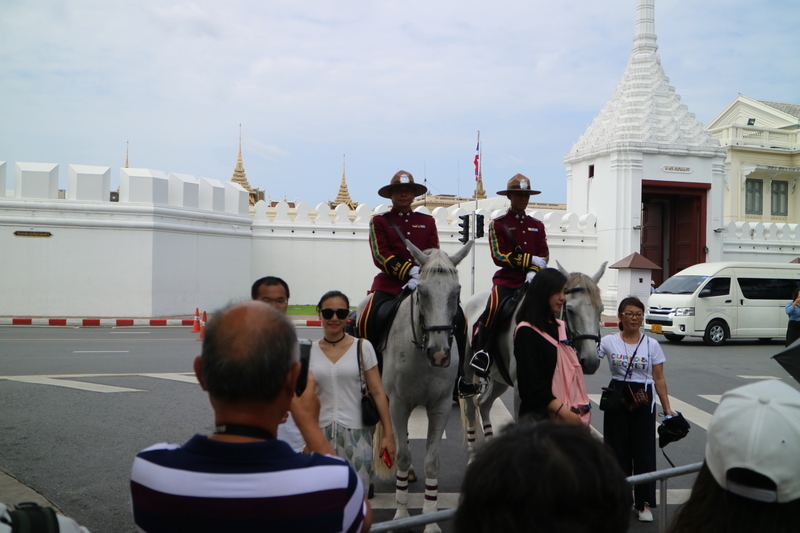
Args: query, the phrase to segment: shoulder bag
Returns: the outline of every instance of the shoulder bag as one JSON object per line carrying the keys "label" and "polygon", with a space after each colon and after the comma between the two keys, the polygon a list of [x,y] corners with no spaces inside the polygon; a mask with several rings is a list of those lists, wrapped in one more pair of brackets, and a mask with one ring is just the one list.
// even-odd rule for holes
{"label": "shoulder bag", "polygon": [[357,346],[357,359],[361,384],[361,397],[362,419],[363,425],[368,427],[375,426],[380,420],[380,416],[375,401],[367,387],[364,376],[363,366],[362,345],[363,339],[359,338]]}

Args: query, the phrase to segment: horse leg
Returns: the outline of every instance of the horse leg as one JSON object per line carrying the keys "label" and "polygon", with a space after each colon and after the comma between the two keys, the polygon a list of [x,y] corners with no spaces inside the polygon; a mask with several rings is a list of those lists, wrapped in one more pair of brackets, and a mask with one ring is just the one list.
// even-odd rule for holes
{"label": "horse leg", "polygon": [[408,438],[408,421],[410,414],[410,409],[404,405],[400,398],[395,397],[390,400],[390,411],[395,437],[396,435],[396,502],[397,506],[394,519],[405,518],[409,516],[408,509],[408,494],[409,470],[411,463],[411,457]]}
{"label": "horse leg", "polygon": [[[439,447],[448,419],[450,408],[448,397],[443,400],[428,406],[427,411],[428,420],[427,451],[425,461],[425,489],[423,507],[423,514],[429,514],[437,511],[438,497],[438,474],[440,466]],[[423,533],[441,533],[441,530],[437,524],[428,524]]]}
{"label": "horse leg", "polygon": [[479,407],[481,418],[483,422],[483,431],[485,439],[491,439],[494,435],[490,412],[492,407],[495,402],[508,388],[508,386],[498,381],[492,380],[486,394],[480,396],[480,403]]}

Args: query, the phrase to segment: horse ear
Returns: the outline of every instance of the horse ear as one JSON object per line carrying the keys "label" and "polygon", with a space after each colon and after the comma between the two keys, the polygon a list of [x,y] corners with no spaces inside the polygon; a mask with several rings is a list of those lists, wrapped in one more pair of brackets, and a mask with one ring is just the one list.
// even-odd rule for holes
{"label": "horse ear", "polygon": [[593,275],[591,279],[596,283],[600,280],[603,275],[605,271],[606,267],[608,261],[604,261],[601,265],[597,272]]}
{"label": "horse ear", "polygon": [[557,259],[556,262],[559,271],[563,274],[568,278],[569,278],[570,274],[560,263]]}
{"label": "horse ear", "polygon": [[470,240],[457,252],[453,255],[449,256],[454,265],[458,265],[464,257],[466,257],[472,248],[474,244],[474,240]]}
{"label": "horse ear", "polygon": [[422,251],[409,241],[407,241],[406,244],[409,251],[420,267],[421,267],[425,264],[429,257]]}

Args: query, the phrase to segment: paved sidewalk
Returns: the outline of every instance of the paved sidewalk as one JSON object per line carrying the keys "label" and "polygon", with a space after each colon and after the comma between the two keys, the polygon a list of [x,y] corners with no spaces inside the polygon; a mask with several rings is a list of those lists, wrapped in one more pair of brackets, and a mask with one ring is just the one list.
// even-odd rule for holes
{"label": "paved sidewalk", "polygon": [[49,506],[55,508],[58,512],[62,512],[55,505],[40,494],[4,471],[0,470],[0,502],[10,506],[23,502],[35,502],[43,506]]}

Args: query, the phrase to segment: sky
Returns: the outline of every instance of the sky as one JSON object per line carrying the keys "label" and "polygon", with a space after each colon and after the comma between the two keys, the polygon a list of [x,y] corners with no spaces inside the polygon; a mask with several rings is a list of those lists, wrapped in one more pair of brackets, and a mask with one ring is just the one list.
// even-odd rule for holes
{"label": "sky", "polygon": [[[352,200],[374,206],[386,202],[376,193],[400,169],[411,172],[419,183],[426,180],[432,193],[470,195],[473,189],[477,131],[481,131],[484,188],[492,195],[516,173],[528,175],[542,202],[566,202],[565,156],[610,97],[626,66],[635,29],[636,0],[573,1],[487,0],[225,0],[0,0],[0,161],[7,161],[7,189],[13,189],[14,162],[59,163],[61,189],[67,186],[67,164],[111,166],[111,186],[116,189],[128,142],[130,166],[229,181],[235,168],[241,123],[243,160],[249,182],[274,200],[306,201],[313,206],[337,196],[345,155],[347,183]],[[682,101],[706,125],[740,93],[756,99],[800,103],[800,3],[795,0],[656,0],[655,24],[662,66]]]}

